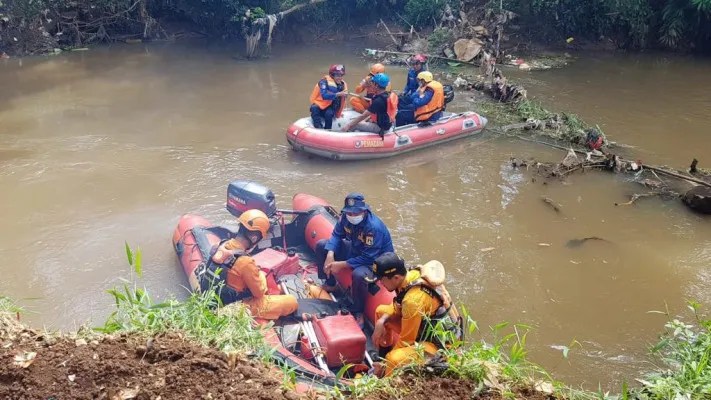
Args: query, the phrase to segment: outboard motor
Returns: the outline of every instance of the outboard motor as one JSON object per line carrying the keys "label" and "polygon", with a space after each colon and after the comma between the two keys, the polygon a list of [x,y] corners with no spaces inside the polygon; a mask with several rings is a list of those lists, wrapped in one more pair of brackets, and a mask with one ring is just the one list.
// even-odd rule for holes
{"label": "outboard motor", "polygon": [[276,216],[277,206],[276,208],[275,196],[270,189],[254,181],[238,180],[230,183],[227,190],[227,195],[226,208],[233,216],[238,217],[247,210],[256,209],[263,211],[270,219],[271,223],[271,228],[266,238],[265,238],[257,244],[257,249],[260,250],[281,244],[283,234],[281,228],[280,220]]}
{"label": "outboard motor", "polygon": [[271,219],[275,214],[277,209],[273,192],[268,188],[256,182],[243,180],[238,180],[230,183],[228,187],[226,208],[233,216],[238,217],[247,210],[256,209],[263,211]]}

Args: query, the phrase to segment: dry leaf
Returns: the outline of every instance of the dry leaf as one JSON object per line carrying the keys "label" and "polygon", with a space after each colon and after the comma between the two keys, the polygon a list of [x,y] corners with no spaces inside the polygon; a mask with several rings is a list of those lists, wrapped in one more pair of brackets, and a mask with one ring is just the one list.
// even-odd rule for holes
{"label": "dry leaf", "polygon": [[553,385],[549,382],[541,381],[537,381],[535,385],[536,390],[550,395],[554,393],[554,389]]}
{"label": "dry leaf", "polygon": [[36,352],[24,352],[24,353],[20,355],[16,355],[14,359],[14,364],[22,368],[26,368],[30,366],[33,362],[36,356]]}

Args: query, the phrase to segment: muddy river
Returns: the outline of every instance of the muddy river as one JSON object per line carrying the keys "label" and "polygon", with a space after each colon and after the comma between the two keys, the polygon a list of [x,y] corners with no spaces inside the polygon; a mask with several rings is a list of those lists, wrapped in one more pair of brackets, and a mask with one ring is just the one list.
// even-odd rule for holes
{"label": "muddy river", "polygon": [[[45,58],[13,59],[0,62],[0,256],[0,293],[19,299],[34,314],[26,316],[32,323],[71,330],[87,320],[100,325],[111,310],[112,300],[105,290],[132,276],[125,261],[124,240],[143,249],[144,277],[140,282],[156,298],[185,293],[186,282],[169,242],[179,214],[195,212],[221,224],[232,220],[224,208],[226,184],[236,178],[256,179],[274,189],[280,206],[287,208],[295,191],[309,192],[339,205],[347,192],[360,189],[391,229],[396,249],[412,262],[440,259],[454,279],[451,288],[491,340],[488,327],[503,321],[526,323],[535,327],[527,339],[531,358],[570,385],[619,390],[622,380],[650,367],[646,345],[655,341],[666,317],[648,312],[668,308],[674,313],[684,313],[687,298],[711,304],[711,220],[690,213],[679,203],[647,198],[630,207],[614,207],[640,188],[619,177],[593,173],[573,176],[567,184],[532,183],[527,175],[509,168],[510,156],[560,160],[560,151],[486,135],[386,160],[342,164],[308,158],[289,149],[283,135],[288,124],[307,113],[309,92],[331,62],[347,64],[347,82],[354,86],[366,71],[367,62],[357,57],[353,49],[326,48],[310,49],[278,48],[272,59],[252,62],[237,61],[221,49],[177,44],[118,46]],[[610,139],[633,145],[640,158],[683,168],[696,156],[706,168],[711,165],[708,128],[711,123],[711,62],[655,55],[631,56],[590,55],[562,70],[521,74],[530,93],[550,105],[600,123]],[[608,240],[573,248],[564,246],[569,239],[598,235]],[[562,205],[564,211],[558,215],[539,200],[544,194]],[[404,86],[405,69],[390,69],[396,88]],[[575,340],[583,344],[564,359],[559,348]],[[461,94],[452,109],[464,110],[470,105]]]}

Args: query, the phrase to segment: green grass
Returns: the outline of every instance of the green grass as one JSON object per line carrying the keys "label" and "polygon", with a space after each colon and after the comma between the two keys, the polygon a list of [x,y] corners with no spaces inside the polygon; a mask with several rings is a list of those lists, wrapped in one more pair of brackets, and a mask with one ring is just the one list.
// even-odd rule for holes
{"label": "green grass", "polygon": [[[522,387],[539,387],[551,392],[559,399],[602,400],[702,400],[711,399],[711,320],[702,318],[699,312],[701,305],[689,301],[688,306],[693,316],[692,322],[685,322],[679,317],[672,317],[668,311],[663,312],[669,319],[658,342],[650,348],[656,364],[653,370],[641,378],[625,381],[617,395],[608,392],[576,390],[556,381],[540,366],[528,360],[527,337],[531,330],[530,326],[505,322],[481,331],[463,306],[461,310],[465,320],[466,341],[457,341],[439,324],[432,327],[435,336],[448,339],[452,347],[439,351],[446,359],[443,374],[453,378],[471,380],[482,389],[486,386],[497,390],[505,397],[512,397]],[[94,329],[106,333],[131,333],[150,335],[168,331],[180,332],[187,338],[228,353],[256,353],[268,361],[271,351],[264,343],[262,331],[254,327],[252,318],[244,308],[238,305],[227,307],[231,312],[216,311],[221,308],[219,297],[211,290],[201,294],[192,293],[184,302],[172,299],[157,303],[152,300],[146,291],[127,281],[120,287],[108,291],[115,300],[115,310],[103,326]],[[406,396],[406,390],[400,383],[400,374],[406,371],[426,379],[426,369],[417,367],[408,367],[398,371],[390,378],[378,379],[368,375],[353,380],[347,392],[336,387],[329,395],[335,398],[362,398],[375,393],[387,394],[396,397]],[[23,310],[11,299],[0,296],[0,334],[3,339],[10,339],[24,328],[15,315]],[[138,277],[142,274],[140,248],[134,252],[126,245],[127,257]],[[293,389],[296,381],[295,371],[282,367],[284,387]],[[563,349],[563,357],[567,358],[571,349],[580,343],[573,341],[570,346]],[[343,376],[347,366],[339,372],[338,377]],[[633,382],[637,387],[630,388],[629,382]]]}
{"label": "green grass", "polygon": [[[265,351],[262,331],[254,327],[253,320],[245,308],[238,304],[229,307],[229,312],[215,312],[222,305],[219,298],[214,290],[208,290],[202,293],[191,293],[185,301],[179,301],[173,298],[157,303],[150,297],[146,289],[139,288],[126,282],[121,287],[108,290],[115,300],[115,310],[102,327],[95,328],[98,332],[107,333],[125,332],[152,335],[160,332],[177,331],[184,333],[188,338],[207,346],[213,347],[225,352],[237,352],[246,353],[261,352]],[[133,266],[136,273],[141,277],[141,250],[132,251],[127,244],[126,249],[128,261]]]}

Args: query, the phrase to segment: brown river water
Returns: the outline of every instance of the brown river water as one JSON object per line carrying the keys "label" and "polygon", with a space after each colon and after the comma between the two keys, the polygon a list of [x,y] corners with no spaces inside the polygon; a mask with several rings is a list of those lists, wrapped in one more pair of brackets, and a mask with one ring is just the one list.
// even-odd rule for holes
{"label": "brown river water", "polygon": [[[509,168],[510,156],[557,160],[564,154],[542,146],[486,135],[385,160],[341,163],[311,159],[290,150],[283,135],[289,123],[307,114],[309,92],[331,62],[345,62],[351,87],[366,73],[367,61],[358,58],[355,48],[278,48],[271,59],[251,62],[237,61],[221,49],[181,44],[117,46],[44,58],[12,59],[0,62],[0,274],[0,293],[17,299],[33,313],[25,317],[33,324],[72,330],[87,320],[99,326],[111,310],[112,300],[105,290],[132,276],[125,260],[124,241],[142,248],[144,278],[139,281],[156,298],[185,293],[186,281],[169,242],[180,213],[198,213],[220,224],[233,221],[224,209],[226,185],[235,178],[257,179],[274,190],[280,207],[289,208],[292,194],[301,191],[321,196],[338,206],[347,192],[361,190],[391,230],[396,249],[411,262],[442,260],[453,279],[450,290],[462,302],[490,340],[488,327],[505,321],[529,324],[534,328],[526,340],[530,358],[570,385],[619,390],[622,381],[652,367],[647,352],[667,318],[647,311],[668,309],[686,317],[685,301],[691,299],[711,305],[711,219],[689,213],[680,202],[645,199],[630,207],[613,206],[641,188],[616,176],[592,173],[572,176],[566,184],[531,182],[529,175]],[[694,156],[710,167],[711,61],[652,55],[586,55],[564,70],[512,74],[524,80],[530,95],[543,99],[550,108],[573,112],[600,124],[610,139],[635,146],[631,152],[644,160],[685,168]],[[568,249],[567,240],[596,235],[609,240]],[[396,89],[404,85],[405,69],[389,68]],[[557,215],[540,200],[544,194],[562,205],[564,211]],[[575,340],[581,343],[566,360],[559,349]],[[467,94],[461,94],[450,109],[467,110]]]}

